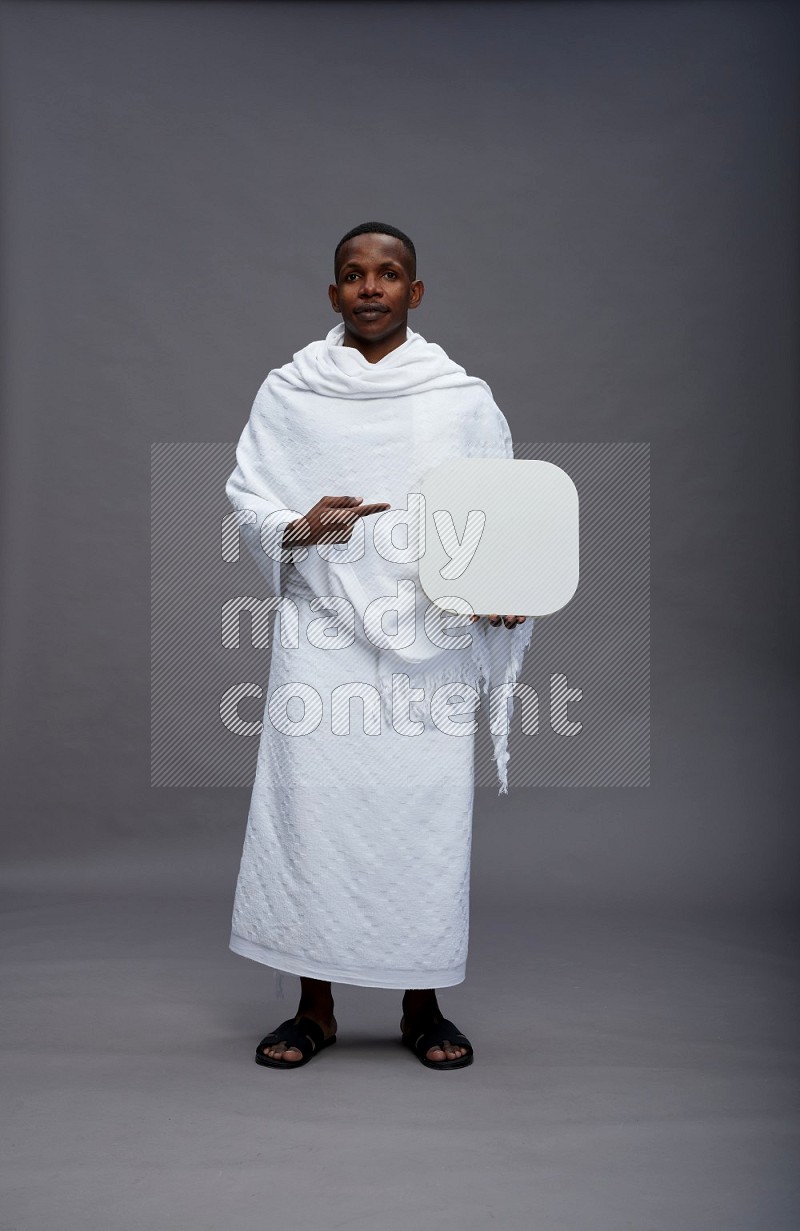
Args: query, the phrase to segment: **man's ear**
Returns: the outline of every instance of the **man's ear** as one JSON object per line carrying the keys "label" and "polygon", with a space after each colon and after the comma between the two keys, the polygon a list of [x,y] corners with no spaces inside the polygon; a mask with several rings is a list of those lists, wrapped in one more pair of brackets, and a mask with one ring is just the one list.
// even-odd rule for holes
{"label": "man's ear", "polygon": [[422,280],[415,280],[411,285],[409,308],[417,308],[423,297],[425,288]]}
{"label": "man's ear", "polygon": [[330,284],[328,290],[329,298],[334,311],[338,313],[341,311],[338,301],[338,289],[334,284]]}

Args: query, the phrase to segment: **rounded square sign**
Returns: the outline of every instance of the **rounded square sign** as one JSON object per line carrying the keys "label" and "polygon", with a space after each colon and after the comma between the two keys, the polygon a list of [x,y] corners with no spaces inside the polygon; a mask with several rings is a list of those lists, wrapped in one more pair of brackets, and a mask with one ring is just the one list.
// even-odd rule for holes
{"label": "rounded square sign", "polygon": [[574,482],[560,467],[542,460],[463,458],[440,464],[426,474],[419,488],[424,500],[425,522],[423,548],[419,564],[420,585],[431,600],[446,610],[464,610],[464,601],[478,614],[515,614],[537,617],[563,609],[575,594],[579,580],[579,498]]}

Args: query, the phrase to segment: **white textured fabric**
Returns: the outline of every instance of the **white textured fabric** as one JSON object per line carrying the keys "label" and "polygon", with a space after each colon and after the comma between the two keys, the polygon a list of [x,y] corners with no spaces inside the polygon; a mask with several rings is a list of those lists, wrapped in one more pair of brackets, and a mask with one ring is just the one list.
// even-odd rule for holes
{"label": "white textured fabric", "polygon": [[[340,324],[268,375],[256,396],[226,489],[244,537],[280,607],[275,623],[263,729],[234,904],[231,949],[282,971],[338,982],[396,988],[449,986],[464,979],[468,944],[471,831],[474,793],[474,736],[469,728],[477,698],[459,685],[494,694],[492,735],[501,791],[507,791],[507,725],[498,710],[513,712],[512,689],[532,634],[534,620],[512,629],[445,616],[428,601],[419,583],[417,526],[389,538],[393,512],[405,512],[425,472],[453,457],[513,457],[510,431],[487,386],[410,328],[404,343],[374,365],[355,348],[343,347],[344,325]],[[358,519],[350,542],[279,551],[284,528],[326,495],[362,496],[365,503],[390,502],[391,510]],[[410,614],[364,625],[370,601],[395,600],[414,583]],[[358,695],[354,703],[333,690],[344,686]]]}

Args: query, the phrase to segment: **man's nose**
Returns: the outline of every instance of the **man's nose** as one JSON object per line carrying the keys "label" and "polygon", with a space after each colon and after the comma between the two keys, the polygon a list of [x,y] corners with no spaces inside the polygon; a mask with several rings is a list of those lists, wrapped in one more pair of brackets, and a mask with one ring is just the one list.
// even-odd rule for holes
{"label": "man's nose", "polygon": [[362,282],[361,294],[365,296],[370,296],[380,292],[380,284],[378,279],[375,275],[366,274]]}

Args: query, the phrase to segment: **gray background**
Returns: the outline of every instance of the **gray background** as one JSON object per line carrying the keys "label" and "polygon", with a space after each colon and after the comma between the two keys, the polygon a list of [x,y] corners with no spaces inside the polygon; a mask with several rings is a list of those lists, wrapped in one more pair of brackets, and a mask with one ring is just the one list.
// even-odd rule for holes
{"label": "gray background", "polygon": [[[795,992],[797,496],[797,9],[779,4],[466,4],[6,3],[0,5],[4,387],[2,629],[7,996],[5,1222],[9,1228],[198,1228],[327,1225],[399,1231],[414,1221],[449,1228],[788,1228],[797,1225]],[[650,441],[652,468],[652,786],[644,789],[480,789],[476,800],[470,964],[467,982],[439,999],[476,1045],[476,1064],[456,1074],[430,1073],[397,1045],[399,994],[337,987],[340,1044],[291,1077],[255,1068],[251,1049],[295,1004],[273,1000],[266,971],[226,951],[230,911],[249,794],[246,789],[152,789],[149,784],[149,466],[152,441],[236,441],[265,373],[337,322],[326,299],[334,244],[346,229],[371,217],[395,223],[414,237],[428,294],[410,323],[488,383],[519,441]]]}

